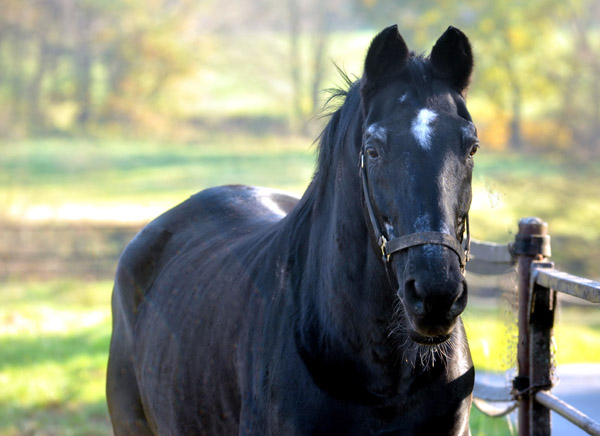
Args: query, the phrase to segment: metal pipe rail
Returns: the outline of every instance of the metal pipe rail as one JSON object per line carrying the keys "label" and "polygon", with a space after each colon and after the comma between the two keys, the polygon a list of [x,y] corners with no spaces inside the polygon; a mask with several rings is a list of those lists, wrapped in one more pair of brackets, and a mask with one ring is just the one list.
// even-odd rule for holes
{"label": "metal pipe rail", "polygon": [[600,303],[600,282],[595,281],[585,278],[578,277],[561,271],[550,268],[537,267],[535,274],[535,280],[537,284],[545,288],[552,289],[555,291],[563,293],[594,303]]}
{"label": "metal pipe rail", "polygon": [[596,436],[600,436],[600,424],[591,419],[586,415],[564,402],[547,391],[540,391],[535,394],[535,400],[547,408],[556,412],[569,421],[589,434]]}

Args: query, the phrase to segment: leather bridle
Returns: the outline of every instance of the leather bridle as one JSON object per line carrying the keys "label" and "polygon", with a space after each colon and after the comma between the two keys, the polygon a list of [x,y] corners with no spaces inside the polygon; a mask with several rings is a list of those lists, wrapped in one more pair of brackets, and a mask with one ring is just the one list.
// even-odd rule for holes
{"label": "leather bridle", "polygon": [[389,276],[389,263],[392,255],[412,247],[432,244],[445,246],[455,252],[459,258],[461,271],[464,274],[466,264],[469,260],[470,240],[470,236],[469,219],[467,214],[465,218],[466,238],[464,246],[454,237],[448,234],[440,232],[420,232],[392,238],[388,240],[382,231],[375,214],[368,186],[368,182],[367,173],[364,162],[364,151],[361,149],[360,158],[360,170],[364,199],[372,229],[373,229],[376,241],[381,250],[382,258]]}

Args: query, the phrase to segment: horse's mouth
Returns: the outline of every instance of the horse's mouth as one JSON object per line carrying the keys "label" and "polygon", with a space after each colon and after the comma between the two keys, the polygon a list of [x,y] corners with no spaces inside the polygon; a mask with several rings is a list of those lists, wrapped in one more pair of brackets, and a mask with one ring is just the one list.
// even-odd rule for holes
{"label": "horse's mouth", "polygon": [[438,345],[443,343],[449,340],[452,334],[443,335],[431,336],[424,336],[417,333],[411,330],[410,337],[414,342],[423,345]]}

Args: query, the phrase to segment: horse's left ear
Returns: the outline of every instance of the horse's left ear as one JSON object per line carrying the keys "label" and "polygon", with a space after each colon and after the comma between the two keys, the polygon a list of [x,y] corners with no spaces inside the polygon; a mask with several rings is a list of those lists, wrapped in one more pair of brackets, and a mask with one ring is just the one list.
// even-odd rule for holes
{"label": "horse's left ear", "polygon": [[454,87],[463,94],[469,84],[474,64],[471,46],[468,39],[464,33],[455,27],[450,26],[435,43],[430,55],[430,60],[435,72],[441,77],[451,82]]}

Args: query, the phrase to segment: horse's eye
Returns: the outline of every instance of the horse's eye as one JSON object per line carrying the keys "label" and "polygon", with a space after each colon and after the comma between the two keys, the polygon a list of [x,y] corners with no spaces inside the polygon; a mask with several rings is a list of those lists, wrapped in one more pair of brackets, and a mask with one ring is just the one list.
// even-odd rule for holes
{"label": "horse's eye", "polygon": [[366,152],[369,157],[370,158],[374,159],[378,157],[379,157],[379,155],[376,149],[372,147],[368,147],[366,150]]}
{"label": "horse's eye", "polygon": [[469,155],[472,157],[475,155],[480,146],[478,142],[476,142],[476,143],[472,145]]}

